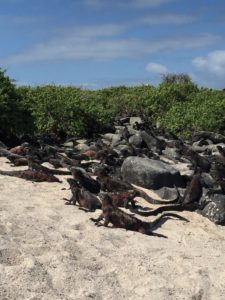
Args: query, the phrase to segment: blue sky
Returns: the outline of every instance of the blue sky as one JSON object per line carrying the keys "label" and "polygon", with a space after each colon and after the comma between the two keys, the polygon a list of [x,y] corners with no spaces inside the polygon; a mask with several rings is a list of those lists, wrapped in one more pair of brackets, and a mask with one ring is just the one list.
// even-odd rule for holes
{"label": "blue sky", "polygon": [[18,85],[38,85],[49,84],[72,85],[95,89],[108,86],[123,85],[158,84],[163,73],[188,73],[199,86],[207,86],[213,88],[225,88],[225,1],[219,0],[97,0],[0,0],[0,67],[7,70],[7,74],[16,80]]}

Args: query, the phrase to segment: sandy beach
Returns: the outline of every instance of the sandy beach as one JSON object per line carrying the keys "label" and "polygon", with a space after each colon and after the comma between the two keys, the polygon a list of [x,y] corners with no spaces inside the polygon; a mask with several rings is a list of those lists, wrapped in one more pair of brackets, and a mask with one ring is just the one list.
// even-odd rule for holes
{"label": "sandy beach", "polygon": [[[41,300],[103,299],[129,299],[133,300],[144,299],[158,300],[169,299],[191,299],[195,300],[206,299],[225,299],[225,228],[214,224],[196,213],[186,212],[181,214],[190,220],[189,224],[175,219],[168,219],[162,223],[160,228],[156,228],[156,232],[166,235],[168,239],[149,236],[120,229],[97,227],[88,218],[99,216],[100,210],[93,213],[86,213],[73,206],[64,205],[63,197],[69,198],[71,193],[66,182],[66,176],[59,176],[63,183],[33,183],[17,178],[0,175],[0,299],[18,300],[23,299]],[[0,170],[22,169],[10,167],[5,158],[0,158]]]}

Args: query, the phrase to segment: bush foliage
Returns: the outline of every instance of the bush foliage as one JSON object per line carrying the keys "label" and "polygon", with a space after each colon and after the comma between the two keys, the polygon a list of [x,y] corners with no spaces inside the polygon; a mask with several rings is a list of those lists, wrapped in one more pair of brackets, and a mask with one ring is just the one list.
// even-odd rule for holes
{"label": "bush foliage", "polygon": [[22,98],[15,85],[13,80],[6,76],[5,71],[0,69],[0,139],[6,140],[11,137],[18,137],[22,134],[26,132],[27,133],[33,133],[34,129],[33,124],[34,124],[32,116],[29,111],[24,104]]}
{"label": "bush foliage", "polygon": [[28,134],[32,135],[40,133],[51,133],[61,137],[74,136],[74,135],[85,136],[92,136],[93,134],[107,131],[112,128],[114,119],[116,115],[139,115],[144,116],[160,126],[182,137],[188,137],[195,131],[204,130],[213,131],[224,134],[225,132],[225,92],[217,90],[201,89],[185,74],[168,74],[163,77],[161,84],[157,87],[146,85],[135,87],[128,87],[122,86],[93,91],[80,89],[75,87],[50,86],[45,86],[31,87],[27,86],[21,87],[16,87],[14,81],[7,76],[4,70],[0,70],[0,138],[17,136],[18,137]]}

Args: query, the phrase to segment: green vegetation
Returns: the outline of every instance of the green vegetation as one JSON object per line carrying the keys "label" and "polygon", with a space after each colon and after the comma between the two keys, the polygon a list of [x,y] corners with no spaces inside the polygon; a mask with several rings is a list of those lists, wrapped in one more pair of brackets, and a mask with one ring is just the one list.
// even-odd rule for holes
{"label": "green vegetation", "polygon": [[157,87],[147,85],[135,87],[127,87],[123,86],[108,88],[96,91],[84,90],[74,87],[51,86],[31,87],[16,87],[13,80],[8,77],[4,71],[0,69],[0,139],[19,137],[29,134],[32,135],[40,133],[51,133],[61,137],[74,136],[74,135],[85,136],[90,136],[96,133],[109,131],[112,127],[114,119],[117,114],[141,115],[168,130],[183,137],[188,137],[195,131],[204,130],[213,131],[224,134],[225,132],[225,92],[216,90],[203,89],[199,89],[197,85],[193,83],[189,76],[185,74],[169,74],[164,76],[160,85]]}
{"label": "green vegetation", "polygon": [[24,133],[34,133],[33,120],[32,116],[24,105],[23,101],[15,85],[13,80],[6,76],[5,71],[0,69],[0,139],[7,140],[8,138],[19,137]]}

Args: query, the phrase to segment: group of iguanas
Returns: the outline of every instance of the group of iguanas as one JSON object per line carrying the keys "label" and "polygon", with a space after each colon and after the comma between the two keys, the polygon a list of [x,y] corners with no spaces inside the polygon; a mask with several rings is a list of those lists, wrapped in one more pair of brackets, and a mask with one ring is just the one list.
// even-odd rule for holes
{"label": "group of iguanas", "polygon": [[[0,175],[4,175],[16,177],[37,182],[61,182],[55,175],[72,175],[72,178],[66,178],[72,193],[72,198],[65,203],[75,205],[78,203],[81,209],[91,212],[101,208],[102,212],[98,219],[91,219],[96,225],[100,226],[100,222],[103,218],[105,227],[110,223],[115,227],[120,227],[128,230],[137,231],[145,234],[166,237],[152,232],[153,227],[164,217],[176,217],[182,220],[187,221],[184,217],[174,213],[163,213],[154,220],[150,222],[145,222],[137,218],[132,214],[120,209],[119,207],[127,208],[136,213],[140,213],[134,197],[139,196],[144,197],[147,201],[158,204],[164,203],[164,201],[154,200],[142,191],[136,189],[129,183],[109,176],[105,168],[100,169],[97,178],[93,179],[89,174],[79,167],[74,167],[76,161],[58,153],[45,155],[43,150],[38,151],[26,143],[14,148],[7,150],[2,148],[0,151],[1,156],[6,156],[13,164],[17,158],[17,167],[20,161],[22,165],[27,165],[27,170],[18,170],[6,171],[0,170]],[[41,163],[51,159],[58,160],[58,164],[66,164],[70,170],[64,171],[45,167]],[[170,202],[179,201],[178,198]],[[74,164],[68,164],[72,162]]]}
{"label": "group of iguanas", "polygon": [[[72,196],[70,200],[64,199],[68,202],[65,204],[79,204],[80,209],[93,212],[97,209],[103,209],[98,219],[90,218],[98,226],[106,226],[110,223],[115,227],[124,228],[127,230],[137,231],[144,234],[161,236],[154,233],[152,231],[155,225],[159,223],[162,218],[169,217],[175,217],[184,221],[188,221],[187,219],[176,213],[166,212],[167,210],[172,211],[195,210],[198,206],[198,202],[202,195],[201,175],[199,174],[194,175],[182,198],[179,193],[175,200],[167,201],[153,199],[144,192],[138,189],[133,187],[130,183],[110,177],[104,170],[100,171],[96,180],[92,178],[87,174],[78,169],[74,168],[72,171],[73,179],[71,178],[67,179],[72,193]],[[149,202],[153,204],[163,204],[167,203],[169,205],[164,205],[154,210],[141,210],[134,199],[136,196],[140,196],[144,198]],[[130,210],[130,212],[144,216],[148,216],[160,214],[153,221],[145,222],[137,218],[132,214],[126,212],[120,209],[121,206]],[[100,223],[104,218],[104,224]],[[99,197],[95,196],[99,193]]]}
{"label": "group of iguanas", "polygon": [[[124,152],[120,155],[113,149],[104,144],[101,140],[98,140],[92,150],[84,151],[83,153],[67,151],[63,149],[47,145],[37,148],[25,143],[9,150],[1,143],[0,150],[0,156],[4,156],[15,166],[27,166],[27,170],[6,171],[0,170],[0,175],[4,175],[13,176],[28,180],[39,182],[61,182],[55,175],[71,175],[73,178],[66,178],[72,192],[72,196],[70,200],[65,199],[67,204],[79,205],[82,210],[92,212],[99,209],[103,210],[98,219],[90,218],[98,226],[102,225],[107,226],[111,223],[115,227],[123,228],[134,231],[150,235],[163,236],[152,232],[155,226],[162,218],[175,217],[184,221],[189,221],[180,215],[170,211],[183,211],[185,210],[192,211],[203,208],[200,202],[203,192],[202,176],[201,172],[210,170],[214,179],[220,186],[224,193],[225,187],[225,161],[224,148],[218,146],[222,162],[216,161],[213,165],[210,161],[177,140],[175,144],[180,150],[184,157],[189,157],[192,162],[195,169],[195,173],[186,188],[184,195],[181,196],[179,190],[175,187],[177,191],[177,197],[169,201],[154,199],[128,182],[124,181],[120,178],[110,176],[110,169],[120,167],[122,161],[128,154]],[[161,206],[152,210],[140,207],[135,199],[137,196],[141,197],[152,204],[160,204]],[[100,166],[94,174],[89,172],[89,167],[93,164],[89,160],[94,158],[100,160]],[[143,221],[134,216],[134,214],[146,217],[151,216],[158,216],[152,221]],[[142,132],[143,138],[150,149],[150,141],[147,135]],[[50,162],[56,169],[51,169],[42,165],[43,162]],[[125,126],[124,138],[129,138],[129,132]],[[156,148],[158,147],[161,153],[163,145],[156,141]],[[67,167],[68,171],[57,170],[60,167]],[[137,149],[132,146],[129,150],[137,153]],[[124,210],[119,207],[129,209],[129,214]],[[143,156],[145,151],[140,151],[139,154]],[[86,164],[82,164],[82,160],[86,160]],[[96,179],[91,175],[97,175]],[[104,220],[103,224],[100,222]]]}

